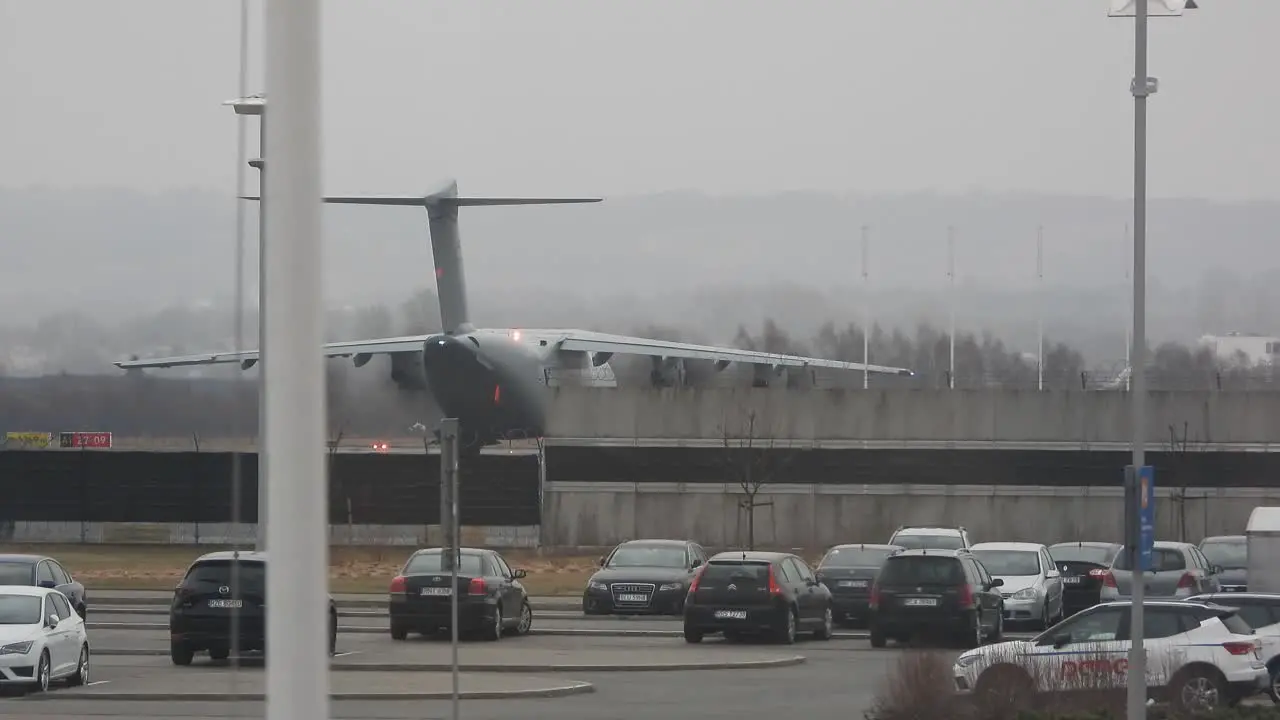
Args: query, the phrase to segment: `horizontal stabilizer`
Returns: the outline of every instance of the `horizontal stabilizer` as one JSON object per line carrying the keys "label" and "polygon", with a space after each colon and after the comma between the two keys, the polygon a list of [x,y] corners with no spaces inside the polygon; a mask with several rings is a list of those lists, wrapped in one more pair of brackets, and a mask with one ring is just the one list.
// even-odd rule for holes
{"label": "horizontal stabilizer", "polygon": [[[458,207],[477,206],[507,206],[587,203],[601,202],[603,198],[510,198],[419,196],[372,196],[327,196],[322,199],[325,203],[365,205],[426,207],[432,205],[442,205]],[[246,200],[260,200],[260,196],[240,196]]]}

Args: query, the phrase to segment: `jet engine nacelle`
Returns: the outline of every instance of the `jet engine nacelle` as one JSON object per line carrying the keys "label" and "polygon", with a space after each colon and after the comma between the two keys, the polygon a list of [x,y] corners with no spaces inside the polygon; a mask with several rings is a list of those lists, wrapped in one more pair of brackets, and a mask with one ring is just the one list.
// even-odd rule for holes
{"label": "jet engine nacelle", "polygon": [[428,386],[422,352],[415,352],[395,353],[390,355],[391,365],[390,377],[400,389],[418,391],[427,390]]}

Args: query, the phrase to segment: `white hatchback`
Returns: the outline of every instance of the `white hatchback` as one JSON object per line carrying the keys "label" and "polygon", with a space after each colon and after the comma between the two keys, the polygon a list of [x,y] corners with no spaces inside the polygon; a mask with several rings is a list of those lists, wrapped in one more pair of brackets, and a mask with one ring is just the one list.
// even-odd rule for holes
{"label": "white hatchback", "polygon": [[[1144,602],[1144,644],[1147,651],[1147,685],[1152,696],[1186,709],[1201,710],[1230,706],[1242,699],[1262,692],[1269,687],[1269,675],[1261,655],[1262,644],[1251,628],[1233,609],[1211,604],[1180,601]],[[1043,693],[1125,688],[1127,675],[1131,602],[1125,601],[1102,604],[1081,612],[1029,640],[999,643],[964,652],[952,668],[958,692],[979,694],[1022,690],[1029,693]]]}
{"label": "white hatchback", "polygon": [[65,679],[72,685],[87,685],[89,676],[89,645],[84,621],[70,606],[65,596],[59,590],[42,587],[4,586],[0,588],[0,686],[25,686],[41,692],[46,691],[51,681]]}

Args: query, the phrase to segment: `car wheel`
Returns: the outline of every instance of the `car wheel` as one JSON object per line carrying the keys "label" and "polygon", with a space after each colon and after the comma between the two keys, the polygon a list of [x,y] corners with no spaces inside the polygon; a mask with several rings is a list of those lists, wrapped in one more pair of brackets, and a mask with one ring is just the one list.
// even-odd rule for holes
{"label": "car wheel", "polygon": [[1222,678],[1211,670],[1189,669],[1179,672],[1171,683],[1172,699],[1175,706],[1187,713],[1207,713],[1227,705],[1226,686]]}
{"label": "car wheel", "polygon": [[1270,682],[1267,692],[1268,696],[1272,699],[1273,703],[1280,704],[1280,658],[1272,660],[1268,667]]}
{"label": "car wheel", "polygon": [[331,613],[330,618],[329,638],[328,649],[330,656],[336,655],[336,644],[338,624],[336,613]]}
{"label": "car wheel", "polygon": [[194,656],[194,652],[186,643],[179,641],[171,641],[171,659],[174,665],[183,666],[187,666],[192,663]]}
{"label": "car wheel", "polygon": [[983,646],[984,636],[982,626],[980,613],[975,611],[970,617],[971,628],[961,634],[961,646],[966,649],[977,648]]}
{"label": "car wheel", "polygon": [[830,640],[833,635],[833,626],[834,624],[832,611],[830,607],[826,607],[822,626],[813,633],[816,640]]}
{"label": "car wheel", "polygon": [[408,628],[404,623],[392,618],[390,625],[390,635],[393,640],[405,640],[408,635]]}
{"label": "car wheel", "polygon": [[975,685],[974,699],[979,703],[979,708],[992,707],[1017,712],[1032,708],[1036,693],[1035,683],[1024,669],[1014,666],[1005,664],[993,666],[980,674]]}
{"label": "car wheel", "polygon": [[1040,621],[1039,620],[1041,630],[1047,630],[1051,625],[1051,620],[1049,613],[1048,601],[1047,598],[1042,607],[1042,611]]}
{"label": "car wheel", "polygon": [[495,606],[493,613],[493,622],[484,631],[484,639],[491,641],[497,641],[502,637],[504,626],[504,620],[502,612],[502,606],[499,604]]}
{"label": "car wheel", "polygon": [[36,682],[36,691],[42,693],[47,692],[49,688],[51,672],[51,665],[49,653],[46,649],[42,653],[38,662]]}
{"label": "car wheel", "polygon": [[703,639],[704,635],[702,631],[686,624],[684,627],[683,634],[684,638],[687,643],[700,643]]}
{"label": "car wheel", "polygon": [[796,640],[796,631],[797,621],[795,609],[787,608],[784,612],[784,624],[779,628],[777,640],[783,644],[794,644]]}
{"label": "car wheel", "polygon": [[872,648],[882,648],[886,647],[887,639],[883,631],[875,626],[873,624],[869,631],[869,640]]}
{"label": "car wheel", "polygon": [[527,634],[530,630],[532,623],[532,610],[530,605],[527,600],[522,602],[519,621],[514,629],[513,634],[518,636]]}
{"label": "car wheel", "polygon": [[86,642],[82,647],[77,667],[76,673],[68,679],[68,684],[72,686],[83,686],[88,684],[90,675],[90,653],[88,644]]}
{"label": "car wheel", "polygon": [[1003,631],[1003,609],[1000,610],[997,616],[995,629],[989,638],[990,643],[998,643],[1002,641]]}

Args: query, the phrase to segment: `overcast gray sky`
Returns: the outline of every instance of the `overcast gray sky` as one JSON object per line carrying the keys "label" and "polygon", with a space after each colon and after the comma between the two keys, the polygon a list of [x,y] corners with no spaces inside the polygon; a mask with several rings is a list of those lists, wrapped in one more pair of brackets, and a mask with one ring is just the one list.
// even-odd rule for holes
{"label": "overcast gray sky", "polygon": [[[1129,196],[1131,180],[1133,21],[1107,18],[1105,0],[718,0],[431,2],[333,0],[325,3],[324,127],[326,189],[335,192],[423,191],[445,176],[458,176],[465,192],[625,194],[687,188],[719,193],[778,191],[1020,190]],[[237,93],[238,2],[0,0],[1,186],[117,186],[146,190],[187,186],[232,190],[235,176],[235,120],[219,103]],[[1275,36],[1280,23],[1280,0],[1202,0],[1202,10],[1152,23],[1151,68],[1162,84],[1151,104],[1151,194],[1225,199],[1280,198],[1280,169],[1274,127],[1280,104],[1269,74],[1280,65]],[[252,91],[261,90],[261,6],[253,4]]]}

